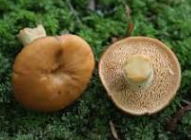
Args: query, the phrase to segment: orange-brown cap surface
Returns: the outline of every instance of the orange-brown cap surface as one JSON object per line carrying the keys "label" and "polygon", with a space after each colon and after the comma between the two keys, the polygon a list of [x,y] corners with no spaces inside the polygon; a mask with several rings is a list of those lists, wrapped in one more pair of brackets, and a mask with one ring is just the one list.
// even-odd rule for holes
{"label": "orange-brown cap surface", "polygon": [[80,96],[87,86],[87,84],[90,80],[94,66],[94,57],[91,49],[89,45],[81,38],[75,35],[71,35],[66,35],[54,37],[43,37],[35,40],[28,44],[18,55],[14,63],[12,79],[14,90],[14,94],[16,99],[22,104],[28,108],[39,111],[43,111],[46,112],[59,110],[71,104]]}
{"label": "orange-brown cap surface", "polygon": [[[113,101],[117,107],[126,112],[135,115],[151,114],[155,113],[159,111],[168,105],[175,95],[179,87],[181,78],[181,69],[178,60],[172,51],[164,44],[158,40],[147,37],[130,37],[117,42],[110,46],[102,56],[99,63],[99,74],[102,82],[109,96]],[[146,76],[150,77],[146,82],[140,80],[147,78]],[[128,71],[129,72],[124,72],[124,64]],[[134,80],[135,81],[129,81],[132,79],[128,79],[128,76]],[[144,76],[145,77],[140,79],[138,76]],[[139,78],[139,81],[137,84],[137,79],[134,78]],[[129,73],[133,73],[133,75],[128,75]],[[132,85],[137,85],[133,88]],[[149,61],[146,61],[148,57]],[[144,58],[145,62],[143,63]],[[133,57],[133,61],[131,60]],[[128,65],[125,64],[128,63]],[[127,76],[124,75],[127,74]]]}

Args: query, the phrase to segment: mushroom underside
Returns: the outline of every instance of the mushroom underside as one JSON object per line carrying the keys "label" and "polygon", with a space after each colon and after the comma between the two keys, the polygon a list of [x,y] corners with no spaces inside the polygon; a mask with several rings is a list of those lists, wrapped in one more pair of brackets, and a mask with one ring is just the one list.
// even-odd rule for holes
{"label": "mushroom underside", "polygon": [[[157,40],[144,37],[131,37],[118,42],[109,47],[104,54],[101,59],[99,65],[99,72],[101,80],[106,89],[108,94],[117,106],[124,111],[134,115],[151,114],[157,112],[169,104],[169,103],[176,93],[180,83],[180,67],[177,59],[173,52],[169,49],[162,43]],[[138,54],[150,57],[154,72],[154,76],[152,82],[150,86],[146,88],[139,88],[133,89],[126,81],[124,75],[123,66],[126,61],[132,56]]]}

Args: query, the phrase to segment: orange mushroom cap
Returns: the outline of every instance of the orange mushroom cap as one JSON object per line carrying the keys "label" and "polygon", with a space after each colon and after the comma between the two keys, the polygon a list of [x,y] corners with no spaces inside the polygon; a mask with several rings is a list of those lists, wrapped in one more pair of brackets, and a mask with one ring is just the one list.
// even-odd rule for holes
{"label": "orange mushroom cap", "polygon": [[116,106],[125,112],[135,115],[152,114],[157,112],[167,106],[174,97],[180,85],[181,77],[181,69],[178,60],[175,55],[165,44],[158,40],[147,37],[130,37],[117,42],[110,46],[102,56],[99,63],[99,72],[100,78],[110,98],[112,99]]}
{"label": "orange mushroom cap", "polygon": [[12,83],[13,83],[14,91],[15,98],[22,104],[28,108],[39,111],[47,112],[54,111],[62,109],[71,104],[82,94],[91,78],[94,67],[94,57],[91,49],[89,45],[81,38],[75,35],[67,34],[68,35],[56,36],[51,36],[36,38],[32,41],[27,42],[26,45],[16,58],[13,68]]}

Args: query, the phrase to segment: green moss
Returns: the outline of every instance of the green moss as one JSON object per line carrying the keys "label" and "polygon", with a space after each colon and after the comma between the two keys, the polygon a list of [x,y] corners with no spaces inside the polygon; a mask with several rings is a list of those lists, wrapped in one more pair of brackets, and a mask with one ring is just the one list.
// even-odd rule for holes
{"label": "green moss", "polygon": [[124,114],[116,108],[107,96],[105,91],[98,77],[97,69],[95,70],[93,78],[88,88],[81,98],[76,103],[64,110],[58,112],[47,114],[36,113],[25,109],[14,100],[10,79],[11,70],[15,57],[23,47],[15,37],[19,30],[26,26],[34,27],[35,25],[40,23],[44,24],[49,35],[63,34],[68,32],[76,34],[84,38],[92,47],[97,62],[100,56],[110,43],[112,37],[117,37],[121,38],[125,37],[127,30],[127,26],[130,21],[126,21],[124,3],[126,2],[122,0],[109,0],[97,1],[96,10],[92,11],[87,9],[88,0],[72,0],[71,4],[76,11],[74,14],[70,6],[70,1],[56,0],[43,0],[39,1],[19,0],[16,1],[0,0],[0,92],[0,140],[38,140],[42,139],[51,140],[55,139],[59,140],[108,140],[112,139],[112,135],[110,131],[109,122],[111,119],[116,126],[117,131],[122,140],[154,140],[191,139],[190,131],[191,133],[190,113],[186,113],[179,125],[175,133],[168,132],[165,128],[166,124],[172,116],[181,106],[182,100],[190,100],[191,80],[191,54],[190,56],[191,48],[191,1],[187,0],[134,0],[127,3],[132,11],[131,18],[135,26],[133,35],[144,35],[158,38],[166,43],[177,55],[181,63],[183,77],[181,87],[176,97],[168,107],[156,115],[151,116],[135,117]]}

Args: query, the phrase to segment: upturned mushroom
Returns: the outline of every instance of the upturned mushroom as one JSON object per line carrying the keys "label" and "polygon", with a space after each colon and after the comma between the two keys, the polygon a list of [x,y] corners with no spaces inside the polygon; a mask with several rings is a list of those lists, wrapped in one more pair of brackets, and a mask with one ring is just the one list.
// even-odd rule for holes
{"label": "upturned mushroom", "polygon": [[46,36],[45,28],[41,25],[38,25],[37,28],[26,28],[20,31],[18,37],[25,46],[16,58],[13,68],[12,80],[14,91],[14,95],[17,100],[26,107],[30,109],[38,111],[47,112],[56,111],[62,109],[71,104],[77,99],[78,99],[85,89],[92,75],[92,72],[94,68],[94,57],[91,49],[89,45],[81,38],[75,35],[68,34],[60,36]]}
{"label": "upturned mushroom", "polygon": [[129,114],[137,115],[152,114],[157,112],[167,106],[174,97],[180,85],[181,77],[181,70],[180,65],[177,58],[173,52],[163,43],[159,40],[147,37],[129,37],[115,43],[109,47],[102,56],[99,63],[99,75],[102,82],[109,96],[118,108]]}

